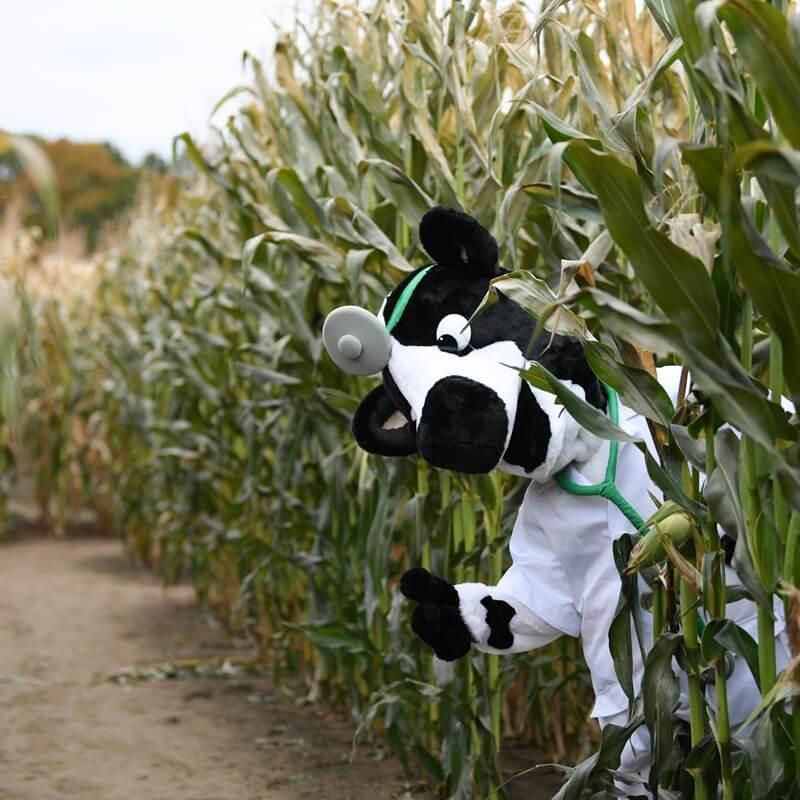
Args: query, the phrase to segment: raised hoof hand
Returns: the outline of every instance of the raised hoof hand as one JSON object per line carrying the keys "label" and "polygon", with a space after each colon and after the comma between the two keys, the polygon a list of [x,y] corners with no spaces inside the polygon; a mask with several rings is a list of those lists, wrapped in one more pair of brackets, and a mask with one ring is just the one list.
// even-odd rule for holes
{"label": "raised hoof hand", "polygon": [[408,598],[419,604],[412,614],[411,625],[415,634],[434,650],[437,657],[446,661],[454,661],[466,655],[472,647],[473,639],[459,612],[459,596],[454,586],[442,579],[421,568],[414,568],[403,575],[400,586],[401,592]]}

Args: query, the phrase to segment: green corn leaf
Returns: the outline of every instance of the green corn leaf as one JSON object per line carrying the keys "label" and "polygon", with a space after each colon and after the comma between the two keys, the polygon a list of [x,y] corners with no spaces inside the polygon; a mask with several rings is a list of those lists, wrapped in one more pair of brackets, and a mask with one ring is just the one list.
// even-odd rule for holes
{"label": "green corn leaf", "polygon": [[613,725],[607,725],[603,730],[599,750],[572,769],[566,782],[552,800],[579,800],[583,795],[584,791],[598,775],[607,774],[609,770],[613,770],[618,767],[623,748],[634,731],[643,723],[642,715],[636,715],[624,727]]}
{"label": "green corn leaf", "polygon": [[623,403],[648,418],[668,427],[674,414],[673,405],[666,391],[647,371],[619,363],[613,356],[609,348],[598,342],[586,341],[584,345],[584,352],[593,371],[601,380],[619,392]]}
{"label": "green corn leaf", "polygon": [[786,18],[782,12],[766,3],[749,0],[729,0],[720,6],[718,14],[727,24],[736,42],[740,55],[775,117],[782,132],[795,148],[800,148],[800,121],[797,114],[797,104],[800,100],[800,62],[790,43]]}
{"label": "green corn leaf", "polygon": [[585,428],[601,438],[625,442],[638,442],[637,438],[630,435],[610,420],[608,416],[581,398],[577,395],[543,366],[534,362],[530,368],[519,370],[522,378],[529,381],[536,387],[555,394],[559,401],[571,416]]}
{"label": "green corn leaf", "polygon": [[758,656],[758,645],[745,630],[730,620],[712,620],[707,626],[703,636],[705,641],[707,631],[712,631],[707,635],[712,638],[723,648],[744,659],[756,683],[760,687],[760,674]]}
{"label": "green corn leaf", "polygon": [[762,719],[757,722],[751,735],[741,741],[741,746],[749,765],[749,771],[751,795],[755,800],[766,800],[776,796],[776,785],[782,780],[784,773],[784,763],[778,742],[777,726],[775,722],[769,715],[765,715]]}
{"label": "green corn leaf", "polygon": [[597,199],[611,235],[633,264],[637,274],[662,310],[680,327],[684,335],[701,351],[713,352],[718,320],[717,300],[709,275],[699,260],[675,245],[663,234],[657,231],[645,211],[640,182],[635,172],[611,155],[596,153],[583,142],[572,142],[567,152],[586,177]]}
{"label": "green corn leaf", "polygon": [[197,167],[200,172],[224,189],[233,191],[233,184],[208,162],[200,150],[197,146],[189,133],[182,133],[173,139],[173,158],[177,161],[178,143],[182,142],[186,149],[186,154],[192,164]]}
{"label": "green corn leaf", "polygon": [[528,271],[515,271],[493,279],[490,283],[490,287],[521,306],[533,316],[539,319],[547,330],[554,330],[559,334],[573,336],[583,339],[587,334],[586,325],[582,320],[566,308],[558,308],[558,299],[546,284]]}
{"label": "green corn leaf", "polygon": [[[705,489],[707,499],[712,510],[720,512],[720,519],[735,523],[736,545],[734,554],[733,565],[743,584],[758,603],[771,612],[772,604],[757,576],[752,557],[753,546],[750,542],[739,497],[739,441],[730,429],[720,429],[715,436],[715,449],[717,464],[717,469]],[[733,533],[733,529],[729,527],[729,532]]]}
{"label": "green corn leaf", "polygon": [[549,183],[535,183],[522,185],[519,189],[530,198],[531,202],[544,205],[555,210],[561,211],[573,217],[593,222],[598,222],[602,220],[602,215],[596,200],[593,195],[568,186],[562,186],[557,190]]}
{"label": "green corn leaf", "polygon": [[394,203],[411,226],[416,225],[427,210],[434,205],[434,201],[410,176],[393,164],[383,159],[365,159],[359,163],[359,172],[363,174],[369,173],[375,175],[377,183],[383,195]]}
{"label": "green corn leaf", "polygon": [[270,171],[267,175],[266,184],[270,191],[274,192],[279,187],[286,191],[299,215],[311,230],[325,229],[325,222],[323,210],[303,182],[295,170],[285,166]]}
{"label": "green corn leaf", "polygon": [[800,402],[800,372],[795,367],[800,361],[800,321],[797,310],[800,299],[800,273],[792,270],[774,254],[753,228],[745,214],[740,214],[737,225],[732,232],[732,247],[737,271],[752,297],[755,304],[768,320],[781,339],[784,356],[784,375],[796,402]]}
{"label": "green corn leaf", "polygon": [[679,697],[678,681],[672,669],[672,662],[682,646],[682,635],[665,633],[657,639],[647,657],[642,685],[644,716],[654,744],[654,758],[653,771],[657,774],[668,766],[672,753],[672,713],[678,703]]}

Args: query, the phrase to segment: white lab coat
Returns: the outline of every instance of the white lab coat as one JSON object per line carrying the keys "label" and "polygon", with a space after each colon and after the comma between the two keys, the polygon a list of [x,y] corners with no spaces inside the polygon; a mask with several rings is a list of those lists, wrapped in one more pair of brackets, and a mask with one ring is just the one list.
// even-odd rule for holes
{"label": "white lab coat", "polygon": [[[549,476],[540,482],[532,481],[526,493],[511,536],[510,551],[513,563],[495,588],[472,583],[458,585],[463,615],[480,649],[489,652],[519,652],[541,646],[563,634],[581,638],[595,694],[595,703],[591,713],[601,724],[625,724],[628,717],[628,699],[617,679],[607,639],[618,602],[621,582],[613,557],[612,542],[626,532],[634,532],[634,526],[613,503],[600,496],[576,496],[565,491]],[[616,487],[645,520],[657,509],[653,497],[661,498],[661,493],[648,477],[644,456],[634,443],[619,443]],[[487,647],[488,630],[480,600],[486,593],[510,603],[517,612],[510,625],[516,641],[510,650],[500,651]],[[729,684],[729,711],[733,725],[742,722],[758,703],[759,692],[746,664],[737,663]],[[567,476],[579,484],[589,485],[603,481],[608,455],[608,443],[597,440],[593,454],[583,462],[573,462],[568,468]],[[649,736],[644,726],[638,730],[624,752],[621,768],[626,771],[643,770],[649,762]],[[628,433],[645,442],[656,456],[645,417],[621,405],[618,424]],[[756,607],[745,600],[728,605],[726,614],[756,637]],[[789,662],[781,606],[777,604],[778,669]],[[680,367],[659,369],[659,380],[674,400],[677,393]],[[645,652],[653,645],[652,615],[640,612]],[[634,690],[639,691],[643,670],[639,648],[633,644]],[[728,585],[738,582],[732,569],[727,570]],[[576,424],[571,418],[556,420],[552,424]],[[648,590],[640,578],[641,591]]]}

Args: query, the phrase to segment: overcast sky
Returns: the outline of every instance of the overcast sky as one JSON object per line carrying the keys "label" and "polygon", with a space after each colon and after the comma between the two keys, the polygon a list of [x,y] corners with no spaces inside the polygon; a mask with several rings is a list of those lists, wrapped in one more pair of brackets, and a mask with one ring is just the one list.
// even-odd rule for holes
{"label": "overcast sky", "polygon": [[273,20],[288,27],[297,11],[312,7],[312,0],[70,0],[0,0],[3,29],[0,39],[0,128],[18,133],[38,133],[50,139],[63,136],[78,140],[111,140],[130,159],[137,161],[150,150],[169,156],[172,136],[187,130],[202,137],[213,105],[227,91],[247,78],[241,67],[241,53],[247,49],[262,58],[268,57],[275,30]]}

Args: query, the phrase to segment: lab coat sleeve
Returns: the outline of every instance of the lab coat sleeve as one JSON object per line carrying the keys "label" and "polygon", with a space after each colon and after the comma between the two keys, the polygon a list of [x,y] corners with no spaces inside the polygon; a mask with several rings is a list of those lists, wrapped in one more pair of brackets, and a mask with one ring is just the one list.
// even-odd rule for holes
{"label": "lab coat sleeve", "polygon": [[568,578],[544,531],[532,515],[525,510],[529,508],[528,494],[515,521],[509,547],[512,563],[495,587],[472,582],[456,585],[459,597],[459,611],[469,631],[475,647],[484,652],[501,654],[523,652],[545,646],[563,634],[577,636],[580,632],[580,619],[571,594]]}
{"label": "lab coat sleeve", "polygon": [[475,648],[483,652],[500,655],[524,652],[545,646],[560,636],[562,632],[548,623],[522,603],[519,599],[494,587],[478,583],[463,583],[455,586],[459,596],[459,612],[472,637]]}

